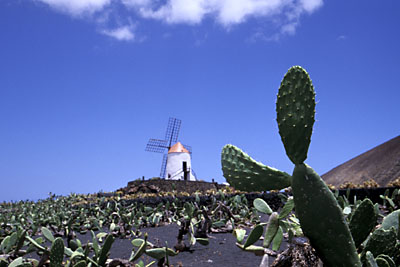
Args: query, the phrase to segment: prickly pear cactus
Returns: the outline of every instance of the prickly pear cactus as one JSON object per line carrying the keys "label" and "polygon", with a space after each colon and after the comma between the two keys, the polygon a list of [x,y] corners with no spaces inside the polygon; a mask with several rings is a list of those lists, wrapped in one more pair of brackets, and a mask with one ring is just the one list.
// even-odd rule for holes
{"label": "prickly pear cactus", "polygon": [[223,147],[221,155],[222,170],[224,176],[231,186],[239,190],[248,191],[255,191],[278,190],[289,187],[291,183],[291,176],[287,173],[265,165],[252,159],[250,156],[235,146],[230,144]]}
{"label": "prickly pear cactus", "polygon": [[50,252],[50,267],[58,267],[62,266],[62,264],[64,253],[64,244],[62,238],[58,237],[53,241]]}
{"label": "prickly pear cactus", "polygon": [[366,239],[375,226],[377,222],[377,215],[375,211],[374,205],[370,199],[366,198],[360,204],[356,209],[353,214],[350,220],[349,226],[350,230],[352,236],[356,247],[359,247],[362,242]]}
{"label": "prickly pear cactus", "polygon": [[300,164],[304,162],[307,157],[308,150],[311,139],[312,129],[315,119],[314,120],[315,110],[315,94],[312,82],[307,72],[301,66],[294,66],[288,70],[281,83],[277,97],[276,106],[278,129],[288,157],[295,164]]}
{"label": "prickly pear cactus", "polygon": [[383,260],[387,263],[382,262],[382,265],[382,266],[387,264],[388,267],[396,267],[396,265],[392,258],[384,254],[381,254],[377,256],[376,259],[378,266],[380,267],[381,265],[379,265],[379,261]]}
{"label": "prickly pear cactus", "polygon": [[98,263],[99,266],[105,266],[106,262],[107,259],[112,245],[114,241],[114,239],[112,235],[108,235],[106,238],[105,242],[101,249],[99,258]]}
{"label": "prickly pear cactus", "polygon": [[399,222],[400,210],[395,210],[397,211],[394,211],[385,217],[383,221],[382,222],[382,228],[386,230],[390,229],[391,227],[395,227],[396,230],[399,231]]}
{"label": "prickly pear cactus", "polygon": [[263,245],[266,248],[268,248],[273,240],[278,231],[279,225],[279,215],[277,212],[273,212],[270,217],[268,222],[264,238]]}
{"label": "prickly pear cactus", "polygon": [[318,254],[326,266],[338,267],[339,266],[361,266],[357,252],[347,224],[343,216],[342,211],[333,194],[315,171],[310,167],[304,164],[297,164],[292,175],[292,189],[294,198],[296,214],[299,219],[301,227],[304,233],[310,240],[311,244]]}
{"label": "prickly pear cactus", "polygon": [[367,267],[380,267],[378,266],[373,254],[369,251],[367,251],[365,258],[364,265],[362,266]]}
{"label": "prickly pear cactus", "polygon": [[310,78],[307,72],[300,66],[294,66],[288,70],[282,81],[277,98],[277,121],[280,135],[288,157],[296,165],[292,177],[292,188],[296,212],[305,235],[309,238],[312,245],[316,250],[326,266],[361,266],[350,231],[339,206],[333,194],[317,173],[310,167],[302,162],[306,159],[311,137],[315,111],[315,92]]}
{"label": "prickly pear cactus", "polygon": [[8,265],[6,261],[0,261],[1,267],[5,266],[12,267],[31,267],[32,265],[31,263],[27,261],[24,258],[20,257],[19,257],[14,260]]}
{"label": "prickly pear cactus", "polygon": [[[343,216],[342,211],[332,193],[324,182],[312,168],[304,164],[311,139],[312,129],[315,119],[315,92],[310,78],[307,72],[300,66],[294,66],[288,70],[281,83],[277,97],[276,107],[279,132],[288,157],[296,165],[291,180],[296,214],[298,215],[301,227],[323,261],[325,266],[362,266],[359,258],[348,226]],[[266,168],[258,164],[246,154],[232,146],[227,146],[222,152],[222,160],[224,175],[231,184],[258,190],[264,190],[260,184],[264,182],[269,183],[268,179],[263,179],[257,174],[270,172],[272,168]],[[269,177],[263,174],[262,177]],[[253,166],[252,170],[249,166]]]}
{"label": "prickly pear cactus", "polygon": [[388,230],[381,228],[374,231],[369,238],[365,246],[361,255],[361,257],[365,262],[365,256],[367,251],[370,251],[374,256],[377,255],[384,254],[389,256],[393,256],[395,252],[396,248],[396,240],[397,242],[396,235],[397,233],[394,227],[392,227]]}

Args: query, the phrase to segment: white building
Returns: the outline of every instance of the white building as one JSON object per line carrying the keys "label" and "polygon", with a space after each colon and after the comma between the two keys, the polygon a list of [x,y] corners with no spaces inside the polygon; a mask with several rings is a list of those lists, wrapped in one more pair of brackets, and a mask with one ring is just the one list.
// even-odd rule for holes
{"label": "white building", "polygon": [[169,149],[167,157],[166,170],[166,175],[165,179],[178,180],[185,180],[185,172],[186,174],[187,180],[196,181],[195,177],[193,174],[191,167],[191,157],[189,152],[179,141]]}

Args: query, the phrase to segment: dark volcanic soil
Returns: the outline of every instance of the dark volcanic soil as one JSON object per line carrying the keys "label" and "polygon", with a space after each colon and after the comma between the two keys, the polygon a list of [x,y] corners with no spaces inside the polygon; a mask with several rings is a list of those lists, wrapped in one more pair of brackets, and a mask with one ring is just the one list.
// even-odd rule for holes
{"label": "dark volcanic soil", "polygon": [[[177,256],[169,257],[170,267],[184,266],[182,267],[193,266],[250,267],[255,267],[260,265],[262,257],[242,250],[236,246],[236,239],[232,233],[214,233],[210,235],[208,246],[204,246],[197,243],[191,247],[191,251],[180,252]],[[143,233],[139,238],[144,238],[144,233],[148,233],[148,241],[157,246],[164,247],[168,241],[168,248],[173,248],[177,241],[177,235],[180,227],[174,223],[169,225],[151,228],[143,228],[139,231]],[[124,239],[116,238],[111,248],[109,259],[121,259],[128,260],[134,247],[131,242],[135,238]],[[89,232],[83,235],[77,233],[77,238],[84,244],[91,241],[91,236]],[[144,254],[140,259],[146,264],[155,260]],[[39,259],[40,257],[35,253],[30,253],[25,257]],[[283,241],[280,252],[287,248],[287,243]],[[270,265],[276,258],[269,256]],[[185,236],[184,241],[187,246],[189,242]],[[47,241],[45,246],[49,247],[52,245]],[[261,241],[257,241],[256,245],[262,245]],[[157,260],[155,262],[152,266],[157,266]],[[248,235],[251,229],[246,229]],[[262,218],[263,222],[266,219]]]}
{"label": "dark volcanic soil", "polygon": [[[215,234],[211,234],[209,239],[210,243],[206,247],[197,243],[191,247],[191,251],[180,252],[177,256],[169,257],[171,266],[227,266],[231,267],[236,266],[250,267],[255,266],[259,266],[261,261],[262,257],[249,252],[245,252],[236,246],[236,238],[230,233],[219,233]],[[179,228],[175,223],[170,225],[152,228],[144,228],[140,230],[143,234],[140,238],[143,238],[144,233],[148,233],[148,241],[159,246],[165,246],[165,242],[168,242],[168,247],[173,248],[177,241],[177,236]],[[113,244],[109,258],[114,259],[116,258],[129,259],[133,248],[131,241],[133,239],[122,239],[116,238]],[[80,240],[84,243],[91,239],[90,234],[79,236]],[[155,260],[145,255],[140,258],[147,264]],[[283,243],[280,249],[286,248],[287,244]],[[270,264],[276,258],[270,257]],[[184,238],[185,244],[189,244],[188,240]],[[158,266],[156,261],[152,266]],[[248,229],[248,234],[251,229]],[[260,245],[261,243],[256,243]]]}

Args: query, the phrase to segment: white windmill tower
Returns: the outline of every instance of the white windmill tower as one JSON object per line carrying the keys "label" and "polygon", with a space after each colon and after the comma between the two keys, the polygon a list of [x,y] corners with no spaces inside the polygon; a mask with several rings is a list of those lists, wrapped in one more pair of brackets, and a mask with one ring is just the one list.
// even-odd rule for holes
{"label": "white windmill tower", "polygon": [[154,139],[150,139],[146,147],[146,151],[164,153],[165,149],[168,149],[168,153],[164,155],[162,163],[160,177],[167,179],[176,180],[187,180],[194,181],[196,180],[196,176],[191,166],[191,146],[183,145],[179,142],[177,142],[179,130],[181,124],[181,120],[174,118],[169,118],[168,126],[166,131],[165,140]]}
{"label": "white windmill tower", "polygon": [[191,157],[189,152],[179,141],[168,150],[166,166],[166,173],[164,178],[174,180],[185,180],[196,181],[195,177],[191,168]]}

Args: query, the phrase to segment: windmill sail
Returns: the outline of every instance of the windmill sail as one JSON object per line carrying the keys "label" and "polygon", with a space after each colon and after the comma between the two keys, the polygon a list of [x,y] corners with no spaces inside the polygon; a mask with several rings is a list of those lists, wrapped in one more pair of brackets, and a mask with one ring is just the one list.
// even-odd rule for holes
{"label": "windmill sail", "polygon": [[163,157],[163,159],[161,168],[160,177],[165,178],[166,172],[167,156],[167,154],[164,154]]}
{"label": "windmill sail", "polygon": [[168,148],[168,142],[165,140],[154,139],[150,139],[146,147],[145,151],[151,152],[164,153],[166,148]]}
{"label": "windmill sail", "polygon": [[177,141],[181,123],[181,120],[174,118],[169,118],[169,120],[166,133],[165,136],[165,140],[168,141],[169,141],[169,147],[171,147]]}

